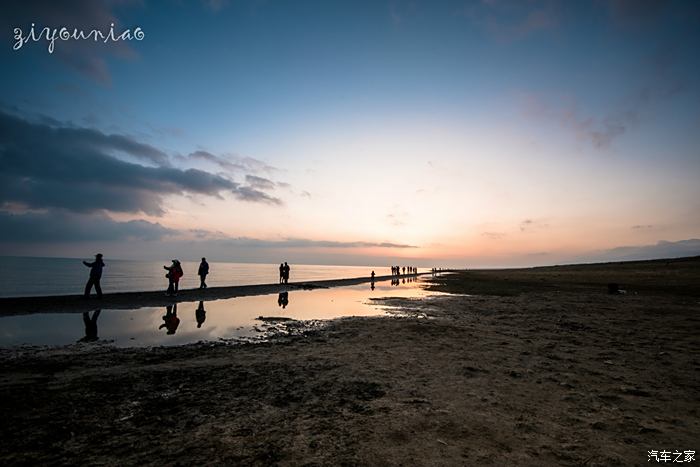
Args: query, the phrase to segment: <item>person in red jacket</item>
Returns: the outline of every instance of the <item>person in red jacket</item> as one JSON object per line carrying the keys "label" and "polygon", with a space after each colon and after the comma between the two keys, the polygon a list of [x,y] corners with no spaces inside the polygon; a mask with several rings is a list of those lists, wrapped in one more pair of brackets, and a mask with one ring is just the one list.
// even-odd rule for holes
{"label": "person in red jacket", "polygon": [[165,295],[173,296],[177,295],[179,288],[179,282],[180,278],[184,275],[180,262],[175,258],[172,262],[171,266],[163,266],[169,272],[165,275],[168,278],[169,282],[168,288]]}

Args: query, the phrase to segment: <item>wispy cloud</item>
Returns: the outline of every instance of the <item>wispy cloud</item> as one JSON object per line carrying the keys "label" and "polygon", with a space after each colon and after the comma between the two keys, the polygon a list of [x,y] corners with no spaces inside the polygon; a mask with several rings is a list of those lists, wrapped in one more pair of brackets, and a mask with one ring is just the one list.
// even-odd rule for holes
{"label": "wispy cloud", "polygon": [[262,161],[248,156],[241,156],[234,154],[217,155],[205,150],[198,150],[185,155],[179,155],[175,156],[175,160],[181,164],[186,165],[196,162],[205,162],[229,172],[251,172],[258,173],[262,172],[269,173],[276,173],[280,170]]}
{"label": "wispy cloud", "polygon": [[531,219],[525,219],[519,223],[519,228],[521,232],[529,231],[537,229],[545,229],[549,227],[549,224],[541,220]]}
{"label": "wispy cloud", "polygon": [[489,36],[498,41],[507,42],[520,40],[538,32],[556,29],[560,23],[559,3],[552,0],[524,1],[517,0],[483,0],[469,3],[457,12],[466,18],[476,27],[481,29]]}
{"label": "wispy cloud", "polygon": [[268,190],[272,190],[277,186],[276,183],[266,178],[253,175],[246,175],[245,180],[248,185],[254,188]]}
{"label": "wispy cloud", "polygon": [[494,240],[499,240],[505,237],[506,235],[505,233],[499,232],[482,232],[481,235],[487,238]]}
{"label": "wispy cloud", "polygon": [[612,101],[610,110],[598,116],[590,114],[580,109],[578,100],[572,96],[560,98],[533,93],[524,93],[520,95],[520,104],[525,116],[557,121],[564,127],[572,131],[580,140],[589,142],[597,149],[606,149],[616,140],[632,129],[661,102],[672,98],[684,92],[687,87],[685,79],[677,70],[678,64],[674,48],[662,47],[647,56],[640,65],[645,72],[639,77],[638,86],[631,86],[632,90]]}

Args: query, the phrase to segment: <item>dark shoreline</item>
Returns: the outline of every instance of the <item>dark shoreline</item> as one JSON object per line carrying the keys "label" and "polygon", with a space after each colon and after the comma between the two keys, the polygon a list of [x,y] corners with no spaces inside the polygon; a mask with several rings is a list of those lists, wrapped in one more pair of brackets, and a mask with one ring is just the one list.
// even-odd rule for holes
{"label": "dark shoreline", "polygon": [[[149,306],[164,306],[174,303],[204,300],[208,301],[247,296],[272,294],[287,290],[308,290],[318,288],[326,288],[348,286],[372,282],[371,277],[356,277],[358,278],[335,279],[305,282],[297,282],[285,284],[267,284],[214,287],[203,289],[181,289],[176,297],[165,296],[163,291],[155,291],[125,292],[106,294],[99,300],[93,296],[87,300],[81,295],[40,296],[36,297],[14,297],[0,298],[0,316],[6,316],[35,313],[83,312],[97,309],[118,309],[137,308]],[[421,273],[396,276],[387,275],[374,277],[375,282],[387,281],[397,277],[402,278],[430,275],[430,271]]]}

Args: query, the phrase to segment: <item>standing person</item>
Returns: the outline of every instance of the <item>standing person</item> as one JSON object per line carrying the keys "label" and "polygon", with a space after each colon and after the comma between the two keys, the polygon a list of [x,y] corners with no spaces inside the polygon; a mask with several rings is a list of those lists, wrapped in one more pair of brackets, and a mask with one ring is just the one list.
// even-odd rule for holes
{"label": "standing person", "polygon": [[169,281],[167,290],[166,295],[172,296],[176,295],[179,288],[179,280],[183,274],[182,267],[177,259],[173,259],[171,266],[163,266],[168,272],[166,275]]}
{"label": "standing person", "polygon": [[84,297],[87,298],[90,296],[91,290],[94,284],[97,298],[102,298],[102,292],[100,284],[101,274],[102,276],[102,269],[106,266],[102,259],[103,255],[99,253],[95,255],[95,261],[91,263],[83,261],[84,266],[90,267],[90,275],[84,291]]}
{"label": "standing person", "polygon": [[284,264],[284,283],[287,284],[289,279],[290,271],[290,266],[289,266],[286,261]]}
{"label": "standing person", "polygon": [[200,278],[200,289],[204,289],[207,288],[207,284],[205,282],[206,276],[208,275],[209,271],[209,265],[205,258],[203,257],[199,266],[198,273],[198,274]]}
{"label": "standing person", "polygon": [[279,270],[279,282],[280,284],[284,282],[285,269],[283,263],[280,263]]}
{"label": "standing person", "polygon": [[403,270],[403,275],[407,274],[406,273],[406,268],[404,265]]}
{"label": "standing person", "polygon": [[179,289],[179,282],[180,278],[184,275],[184,272],[180,263],[179,260],[174,260],[176,269],[175,268],[176,274],[174,280],[175,295],[176,295]]}

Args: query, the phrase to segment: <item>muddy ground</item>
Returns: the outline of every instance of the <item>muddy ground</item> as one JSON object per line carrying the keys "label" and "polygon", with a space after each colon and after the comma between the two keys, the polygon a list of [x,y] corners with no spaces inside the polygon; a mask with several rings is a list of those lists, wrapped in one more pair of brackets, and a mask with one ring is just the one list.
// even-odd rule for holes
{"label": "muddy ground", "polygon": [[[1,350],[0,402],[3,421],[0,425],[0,461],[4,465],[29,464],[147,465],[182,464],[279,465],[648,465],[648,450],[698,451],[700,436],[700,259],[694,260],[510,271],[466,272],[435,280],[437,289],[478,295],[448,295],[419,300],[394,300],[416,317],[345,319],[306,335],[263,344],[186,346],[176,348],[116,349],[100,345],[83,344],[57,349]],[[606,284],[615,280],[628,293],[609,296]]]}

